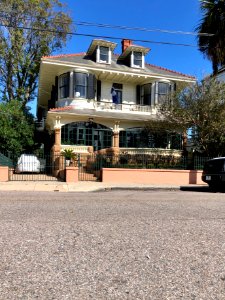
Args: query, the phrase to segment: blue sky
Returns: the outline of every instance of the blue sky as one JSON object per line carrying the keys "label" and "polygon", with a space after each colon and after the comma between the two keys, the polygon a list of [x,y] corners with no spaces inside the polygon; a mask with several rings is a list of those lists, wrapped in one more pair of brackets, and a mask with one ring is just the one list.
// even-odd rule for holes
{"label": "blue sky", "polygon": [[[94,0],[63,0],[62,2],[67,4],[67,9],[70,13],[74,22],[79,21],[133,27],[140,27],[152,29],[161,29],[181,31],[193,32],[201,19],[200,3],[199,0],[145,0],[137,1],[131,0],[127,1],[117,0],[112,1]],[[208,74],[212,71],[210,62],[199,52],[197,47],[190,47],[163,45],[148,43],[134,42],[138,44],[151,48],[151,50],[146,58],[147,62],[153,64],[195,76],[199,79]],[[75,31],[79,34],[83,33],[134,39],[159,41],[197,45],[197,40],[196,36],[179,34],[169,34],[157,32],[145,32],[130,30],[122,30],[107,28],[103,28],[80,26],[75,26]],[[67,43],[67,47],[62,50],[59,54],[70,53],[85,52],[93,39],[90,37],[72,36],[71,40]],[[115,53],[121,53],[121,40],[111,40],[118,43]]]}

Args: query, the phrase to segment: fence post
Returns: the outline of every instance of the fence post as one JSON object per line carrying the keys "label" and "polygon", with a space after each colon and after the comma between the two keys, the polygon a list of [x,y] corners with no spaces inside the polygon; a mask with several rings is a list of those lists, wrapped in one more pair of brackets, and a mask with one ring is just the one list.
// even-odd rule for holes
{"label": "fence post", "polygon": [[192,151],[188,152],[187,163],[187,169],[190,170],[194,170],[194,153],[195,152]]}
{"label": "fence post", "polygon": [[66,181],[67,183],[71,183],[78,182],[78,167],[66,167]]}

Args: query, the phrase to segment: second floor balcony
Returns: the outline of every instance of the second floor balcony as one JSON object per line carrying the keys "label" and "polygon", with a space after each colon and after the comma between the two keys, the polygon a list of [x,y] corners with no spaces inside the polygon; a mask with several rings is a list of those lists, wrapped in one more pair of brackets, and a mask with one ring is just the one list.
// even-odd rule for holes
{"label": "second floor balcony", "polygon": [[147,115],[156,113],[156,106],[145,105],[141,105],[132,103],[128,103],[116,104],[111,102],[113,101],[87,101],[86,99],[82,100],[67,99],[63,99],[56,102],[56,107],[65,107],[70,106],[75,108],[76,109],[92,109],[96,111],[116,112],[134,114],[147,114]]}

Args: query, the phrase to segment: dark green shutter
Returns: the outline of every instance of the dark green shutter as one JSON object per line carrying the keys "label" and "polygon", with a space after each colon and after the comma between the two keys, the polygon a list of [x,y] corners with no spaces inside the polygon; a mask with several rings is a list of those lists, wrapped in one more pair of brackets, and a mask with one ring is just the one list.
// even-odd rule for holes
{"label": "dark green shutter", "polygon": [[173,84],[173,91],[175,92],[177,87],[176,82]]}
{"label": "dark green shutter", "polygon": [[91,74],[89,74],[88,79],[87,95],[87,98],[90,99],[94,99],[95,97],[96,81],[95,75]]}
{"label": "dark green shutter", "polygon": [[70,72],[67,72],[67,81],[66,92],[66,96],[65,94],[66,98],[70,96],[69,93],[70,95]]}
{"label": "dark green shutter", "polygon": [[142,86],[138,85],[136,87],[136,103],[139,104],[140,104],[140,99],[141,91],[141,87]]}
{"label": "dark green shutter", "polygon": [[55,78],[55,101],[59,100],[58,99],[58,82],[59,78],[57,75]]}
{"label": "dark green shutter", "polygon": [[99,80],[97,80],[97,101],[101,101],[101,81]]}

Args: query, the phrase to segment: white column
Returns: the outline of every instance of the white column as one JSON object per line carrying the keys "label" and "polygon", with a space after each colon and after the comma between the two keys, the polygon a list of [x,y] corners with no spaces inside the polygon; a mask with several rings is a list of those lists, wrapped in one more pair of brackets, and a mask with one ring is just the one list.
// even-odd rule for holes
{"label": "white column", "polygon": [[69,91],[69,98],[74,98],[73,91],[73,71],[71,71],[70,74]]}
{"label": "white column", "polygon": [[155,105],[159,104],[158,103],[158,82],[155,82]]}

